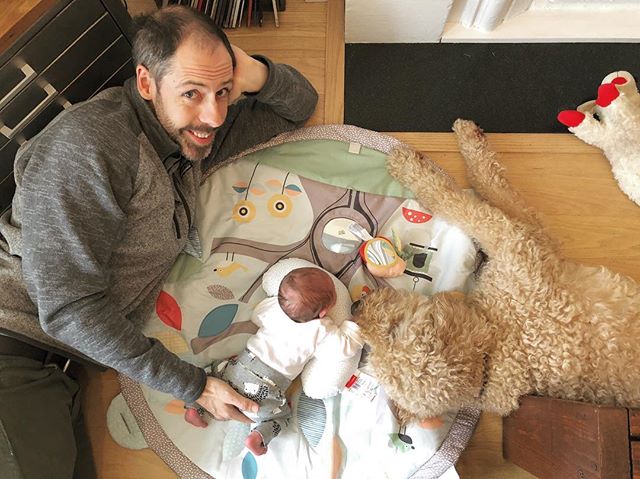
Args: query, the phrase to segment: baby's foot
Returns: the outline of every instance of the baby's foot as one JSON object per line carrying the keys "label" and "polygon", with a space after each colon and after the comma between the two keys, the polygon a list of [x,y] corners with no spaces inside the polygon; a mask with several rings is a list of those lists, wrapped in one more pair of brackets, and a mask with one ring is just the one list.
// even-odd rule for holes
{"label": "baby's foot", "polygon": [[254,455],[259,456],[264,454],[267,452],[267,448],[264,444],[262,435],[257,431],[252,431],[245,440],[245,445]]}
{"label": "baby's foot", "polygon": [[184,417],[185,421],[197,427],[205,428],[209,425],[204,418],[204,410],[201,410],[201,408],[190,407],[186,407]]}

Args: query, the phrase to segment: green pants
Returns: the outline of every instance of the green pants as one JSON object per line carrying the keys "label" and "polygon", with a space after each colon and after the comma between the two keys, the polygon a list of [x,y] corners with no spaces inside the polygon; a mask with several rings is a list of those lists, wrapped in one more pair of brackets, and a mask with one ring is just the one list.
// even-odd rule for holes
{"label": "green pants", "polygon": [[82,417],[77,383],[54,365],[44,366],[36,361],[21,357],[0,355],[0,476],[4,479],[75,479],[95,478],[95,473],[91,452]]}

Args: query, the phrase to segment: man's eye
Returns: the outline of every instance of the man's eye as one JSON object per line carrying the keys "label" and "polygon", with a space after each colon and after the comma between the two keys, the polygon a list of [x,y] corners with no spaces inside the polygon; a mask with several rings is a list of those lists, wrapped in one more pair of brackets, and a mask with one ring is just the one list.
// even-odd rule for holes
{"label": "man's eye", "polygon": [[188,99],[192,99],[196,97],[197,92],[195,90],[191,90],[184,93],[183,94],[184,97]]}
{"label": "man's eye", "polygon": [[227,88],[225,88],[220,90],[215,94],[219,97],[224,97],[228,95],[229,91],[229,89]]}

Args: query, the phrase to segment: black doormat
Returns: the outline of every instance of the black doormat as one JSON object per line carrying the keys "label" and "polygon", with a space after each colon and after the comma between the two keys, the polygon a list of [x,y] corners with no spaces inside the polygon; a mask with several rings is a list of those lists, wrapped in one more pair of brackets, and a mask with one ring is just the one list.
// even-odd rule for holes
{"label": "black doormat", "polygon": [[627,70],[637,78],[640,74],[640,44],[634,43],[435,43],[431,44],[347,44],[345,58],[345,123],[379,131],[449,131],[454,120],[460,117],[473,120],[490,132],[567,132],[566,128],[555,119],[558,111],[574,108],[582,102],[596,98],[598,85],[606,75],[617,70]]}

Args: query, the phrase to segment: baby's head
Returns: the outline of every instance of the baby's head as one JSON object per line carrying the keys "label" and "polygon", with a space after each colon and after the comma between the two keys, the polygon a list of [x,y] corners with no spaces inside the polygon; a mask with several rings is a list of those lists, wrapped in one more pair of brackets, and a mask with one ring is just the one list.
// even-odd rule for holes
{"label": "baby's head", "polygon": [[278,290],[278,300],[281,308],[291,319],[297,322],[306,322],[316,318],[323,318],[329,309],[336,304],[336,290],[332,279],[329,274],[320,269],[312,267],[304,267],[292,270],[283,279]]}

